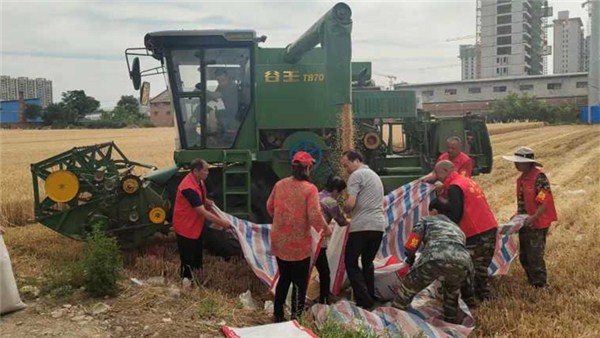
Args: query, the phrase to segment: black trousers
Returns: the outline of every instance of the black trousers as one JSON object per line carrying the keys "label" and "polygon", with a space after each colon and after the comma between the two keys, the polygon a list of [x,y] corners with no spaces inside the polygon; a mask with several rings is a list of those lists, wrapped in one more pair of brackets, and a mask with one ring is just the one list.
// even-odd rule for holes
{"label": "black trousers", "polygon": [[329,300],[330,278],[330,271],[327,258],[327,253],[326,248],[321,248],[320,252],[315,264],[319,275],[320,294],[319,299],[319,303],[323,304],[327,304]]}
{"label": "black trousers", "polygon": [[275,291],[274,312],[274,316],[276,320],[282,320],[284,316],[284,306],[289,288],[292,282],[297,292],[293,292],[292,307],[291,311],[293,320],[300,317],[304,308],[308,282],[310,263],[310,257],[300,261],[286,261],[276,257],[279,270],[279,280]]}
{"label": "black trousers", "polygon": [[[373,306],[375,297],[374,290],[374,268],[373,261],[380,246],[382,240],[383,232],[379,231],[359,231],[350,233],[346,244],[345,253],[345,263],[347,274],[353,289],[357,306],[365,308],[369,308]],[[359,266],[358,261],[360,256],[362,267],[362,271]]]}
{"label": "black trousers", "polygon": [[202,235],[197,239],[190,239],[177,234],[177,244],[181,262],[180,269],[180,277],[192,279],[194,274],[202,270],[203,256]]}

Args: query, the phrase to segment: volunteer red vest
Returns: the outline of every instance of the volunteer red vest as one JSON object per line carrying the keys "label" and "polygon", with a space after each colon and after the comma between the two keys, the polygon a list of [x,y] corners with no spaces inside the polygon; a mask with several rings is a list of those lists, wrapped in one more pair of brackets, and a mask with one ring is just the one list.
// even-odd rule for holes
{"label": "volunteer red vest", "polygon": [[448,160],[452,162],[455,166],[456,170],[459,174],[469,178],[472,176],[473,161],[468,155],[461,151],[454,160],[450,160],[449,155],[446,151],[439,156],[438,161]]}
{"label": "volunteer red vest", "polygon": [[536,220],[532,224],[531,228],[541,229],[548,228],[552,222],[557,220],[557,215],[552,194],[547,191],[540,191],[537,195],[535,184],[537,178],[543,171],[539,168],[534,166],[526,176],[522,174],[517,180],[517,196],[518,196],[520,184],[523,184],[523,195],[527,214],[532,215],[534,214],[540,205],[545,204],[546,208],[545,212]]}
{"label": "volunteer red vest", "polygon": [[182,181],[178,187],[175,200],[173,219],[173,227],[175,232],[179,235],[187,238],[194,239],[199,238],[202,232],[204,224],[204,217],[197,212],[191,205],[187,199],[182,193],[183,190],[192,189],[198,193],[203,203],[205,202],[206,194],[206,188],[203,181],[200,182],[200,187],[191,172],[182,180]]}
{"label": "volunteer red vest", "polygon": [[469,178],[460,175],[454,170],[443,183],[447,189],[451,185],[455,185],[459,187],[463,193],[464,200],[462,218],[459,225],[467,238],[479,234],[497,227],[497,222],[491,210],[481,189],[478,184]]}

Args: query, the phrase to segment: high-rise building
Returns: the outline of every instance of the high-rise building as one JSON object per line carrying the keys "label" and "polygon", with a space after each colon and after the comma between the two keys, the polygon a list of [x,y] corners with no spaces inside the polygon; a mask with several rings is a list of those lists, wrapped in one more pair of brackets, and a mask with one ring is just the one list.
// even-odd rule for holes
{"label": "high-rise building", "polygon": [[591,42],[591,36],[589,35],[587,36],[586,36],[584,40],[583,57],[583,71],[588,73],[589,69],[590,54]]}
{"label": "high-rise building", "polygon": [[544,25],[545,18],[552,15],[552,8],[547,6],[547,1],[535,0],[482,0],[478,2],[481,22],[477,28],[480,33],[480,56],[481,78],[487,78],[509,76],[540,75],[544,73],[544,57],[550,54],[550,50],[547,46]]}
{"label": "high-rise building", "polygon": [[476,79],[476,69],[477,65],[476,54],[476,46],[471,44],[472,45],[460,45],[459,57],[461,60],[461,79],[463,80]]}
{"label": "high-rise building", "polygon": [[31,79],[24,77],[13,78],[9,76],[2,75],[0,78],[0,101],[18,100],[19,92],[23,92],[24,96],[24,99],[30,99],[39,98],[43,107],[45,107],[53,102],[52,89],[52,81],[42,78]]}
{"label": "high-rise building", "polygon": [[585,57],[584,53],[585,49],[585,43],[583,31],[583,21],[579,18],[569,18],[569,11],[560,11],[558,14],[558,19],[554,20],[553,24],[554,32],[553,41],[554,45],[553,68],[555,74],[580,72],[584,71]]}

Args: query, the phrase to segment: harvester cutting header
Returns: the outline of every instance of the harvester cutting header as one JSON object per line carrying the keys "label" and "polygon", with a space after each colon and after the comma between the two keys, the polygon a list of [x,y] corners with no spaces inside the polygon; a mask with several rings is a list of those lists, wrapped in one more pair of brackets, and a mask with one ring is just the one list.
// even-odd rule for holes
{"label": "harvester cutting header", "polygon": [[[174,154],[175,164],[169,168],[149,171],[146,175],[136,176],[133,169],[141,164],[130,161],[112,143],[77,148],[32,165],[37,219],[45,225],[70,237],[83,238],[92,224],[100,222],[126,246],[137,246],[157,230],[168,231],[175,189],[186,172],[186,165],[196,158],[203,158],[214,166],[206,183],[218,207],[231,214],[259,222],[269,222],[264,205],[275,181],[288,175],[290,158],[299,150],[307,151],[317,159],[317,168],[314,174],[315,183],[320,187],[331,174],[336,173],[341,149],[354,148],[364,153],[367,164],[379,174],[387,192],[430,171],[448,137],[459,135],[465,142],[466,150],[476,163],[474,173],[490,173],[492,162],[490,141],[483,119],[473,116],[438,119],[417,110],[415,92],[408,90],[383,91],[372,84],[370,62],[352,62],[351,33],[352,27],[351,8],[339,2],[296,40],[284,48],[264,48],[259,45],[267,39],[251,30],[179,30],[148,33],[144,39],[145,47],[126,49],[127,66],[135,89],[141,89],[142,100],[148,97],[149,85],[141,80],[146,76],[166,73],[175,117],[179,147]],[[156,65],[145,69],[140,67],[140,56]],[[44,192],[38,187],[44,180]]]}

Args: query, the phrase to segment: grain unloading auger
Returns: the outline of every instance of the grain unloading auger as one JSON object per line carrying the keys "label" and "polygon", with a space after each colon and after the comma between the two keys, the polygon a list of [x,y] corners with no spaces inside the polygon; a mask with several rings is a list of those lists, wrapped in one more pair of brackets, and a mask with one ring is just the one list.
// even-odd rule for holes
{"label": "grain unloading auger", "polygon": [[[111,144],[110,157],[98,146],[78,148],[32,166],[35,186],[38,179],[46,180],[46,195],[42,195],[36,186],[36,217],[43,224],[69,236],[84,236],[94,222],[102,221],[108,230],[129,246],[138,245],[155,231],[167,229],[175,190],[189,163],[198,157],[204,159],[214,166],[206,183],[210,196],[221,209],[235,216],[258,222],[270,222],[265,205],[275,181],[289,175],[289,159],[299,150],[309,151],[318,161],[312,177],[320,189],[329,176],[338,171],[340,148],[356,148],[362,152],[368,165],[380,175],[386,193],[429,172],[450,136],[461,136],[465,142],[465,150],[475,161],[474,174],[491,172],[492,163],[491,143],[483,118],[476,115],[438,119],[418,110],[415,92],[410,90],[385,91],[371,83],[371,62],[352,62],[351,34],[352,23],[350,6],[339,2],[296,40],[283,48],[266,48],[261,45],[267,38],[251,30],[178,30],[147,33],[143,47],[126,49],[126,57],[130,76],[136,89],[141,89],[141,100],[148,97],[148,85],[141,80],[147,75],[166,74],[177,133],[178,146],[174,153],[175,166],[136,177],[130,167],[141,165],[129,161]],[[234,252],[235,240],[216,237],[208,230],[203,236],[208,248],[215,244],[233,243],[213,250],[218,253]],[[158,65],[141,69],[140,56]],[[93,179],[98,168],[104,168],[105,174],[98,174],[98,179],[111,180],[108,184]],[[129,185],[138,187],[130,194]],[[59,171],[55,176],[49,168]]]}

